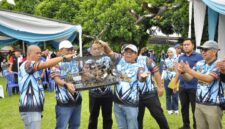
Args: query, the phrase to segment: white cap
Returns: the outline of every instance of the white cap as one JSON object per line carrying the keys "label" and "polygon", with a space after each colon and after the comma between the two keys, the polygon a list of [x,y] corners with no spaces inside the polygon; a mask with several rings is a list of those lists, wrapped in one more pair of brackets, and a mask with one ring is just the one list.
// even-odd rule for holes
{"label": "white cap", "polygon": [[60,42],[59,46],[59,50],[63,48],[73,48],[73,46],[71,42],[67,40],[64,40]]}
{"label": "white cap", "polygon": [[138,53],[138,50],[136,46],[132,44],[128,44],[124,49],[124,50],[128,49],[128,48],[137,53]]}

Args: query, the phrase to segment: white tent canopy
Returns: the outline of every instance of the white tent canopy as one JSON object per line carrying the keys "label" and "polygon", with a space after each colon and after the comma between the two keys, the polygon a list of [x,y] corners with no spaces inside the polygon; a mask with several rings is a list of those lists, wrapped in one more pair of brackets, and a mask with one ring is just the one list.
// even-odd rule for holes
{"label": "white tent canopy", "polygon": [[59,33],[68,29],[69,29],[74,26],[73,25],[65,24],[53,21],[51,21],[34,17],[29,16],[20,14],[18,14],[10,12],[0,11],[0,24],[19,31],[34,33],[39,34],[52,34]]}
{"label": "white tent canopy", "polygon": [[[23,14],[16,13],[7,11],[4,11],[0,10],[0,33],[2,33],[12,39],[21,40],[25,41],[30,43],[30,44],[38,42],[52,41],[60,41],[64,39],[68,39],[71,41],[73,41],[76,35],[79,34],[79,39],[80,53],[82,56],[82,41],[81,39],[82,29],[80,25],[74,25],[60,22],[51,20],[44,18],[36,17]],[[2,44],[5,42],[1,42],[0,38],[0,43]]]}
{"label": "white tent canopy", "polygon": [[[194,1],[194,18],[195,30],[196,44],[198,47],[201,43],[203,28],[205,20],[206,9],[208,9],[208,26],[209,38],[210,40],[214,40],[215,39],[216,31],[218,31],[218,43],[220,50],[218,56],[218,58],[224,58],[225,56],[225,35],[224,37],[225,31],[225,0],[192,0],[193,3]],[[218,27],[217,25],[218,23]]]}

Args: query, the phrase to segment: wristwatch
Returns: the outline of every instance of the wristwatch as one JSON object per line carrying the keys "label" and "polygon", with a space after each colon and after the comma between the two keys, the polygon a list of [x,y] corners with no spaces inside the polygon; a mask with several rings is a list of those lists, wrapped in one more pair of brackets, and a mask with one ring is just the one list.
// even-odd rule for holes
{"label": "wristwatch", "polygon": [[63,87],[66,89],[68,89],[66,82],[65,84],[64,82]]}
{"label": "wristwatch", "polygon": [[63,55],[61,55],[63,62],[66,62],[66,57]]}

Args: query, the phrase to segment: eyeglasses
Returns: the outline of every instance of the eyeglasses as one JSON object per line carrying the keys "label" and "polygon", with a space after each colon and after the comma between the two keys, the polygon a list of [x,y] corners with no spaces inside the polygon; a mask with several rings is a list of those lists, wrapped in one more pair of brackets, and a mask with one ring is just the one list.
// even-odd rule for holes
{"label": "eyeglasses", "polygon": [[74,48],[64,48],[65,50],[71,52],[75,51]]}
{"label": "eyeglasses", "polygon": [[137,53],[133,52],[124,51],[124,54],[127,55],[129,54],[130,55],[136,54]]}
{"label": "eyeglasses", "polygon": [[199,51],[204,52],[206,52],[211,49],[206,48],[203,48]]}

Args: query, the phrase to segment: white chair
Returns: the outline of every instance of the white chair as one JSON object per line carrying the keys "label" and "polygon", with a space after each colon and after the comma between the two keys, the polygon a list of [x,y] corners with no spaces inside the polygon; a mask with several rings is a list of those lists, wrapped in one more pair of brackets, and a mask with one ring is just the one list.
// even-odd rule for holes
{"label": "white chair", "polygon": [[2,85],[0,85],[0,98],[4,98],[4,90]]}

